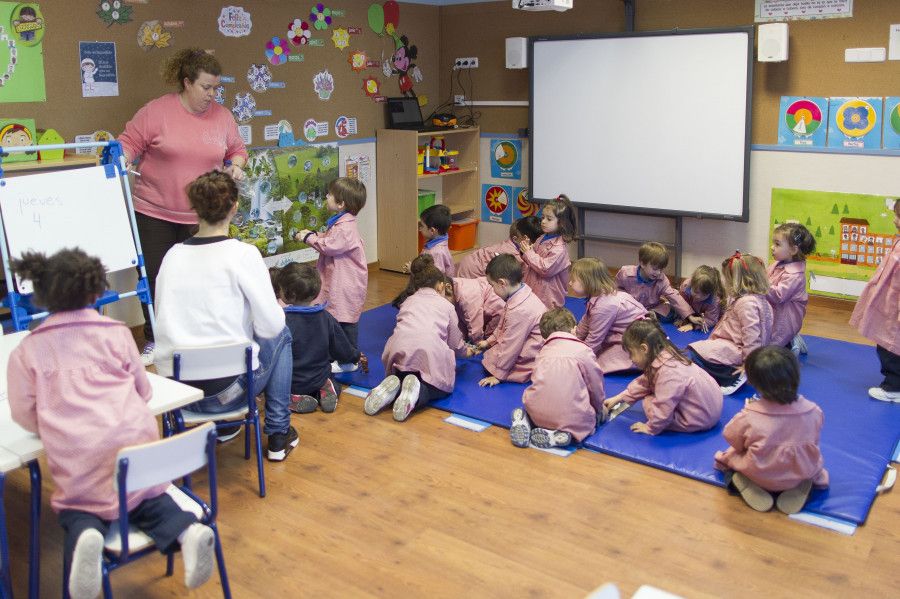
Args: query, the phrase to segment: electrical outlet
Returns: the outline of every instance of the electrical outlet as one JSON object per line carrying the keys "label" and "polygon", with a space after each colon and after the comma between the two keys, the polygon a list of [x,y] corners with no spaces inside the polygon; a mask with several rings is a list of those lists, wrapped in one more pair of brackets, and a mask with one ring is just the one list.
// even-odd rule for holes
{"label": "electrical outlet", "polygon": [[456,58],[453,65],[454,70],[459,69],[465,69],[478,68],[478,57],[463,57],[461,58]]}
{"label": "electrical outlet", "polygon": [[454,103],[456,106],[460,106],[464,104],[465,100],[465,96],[462,94],[457,94],[455,95],[454,96]]}

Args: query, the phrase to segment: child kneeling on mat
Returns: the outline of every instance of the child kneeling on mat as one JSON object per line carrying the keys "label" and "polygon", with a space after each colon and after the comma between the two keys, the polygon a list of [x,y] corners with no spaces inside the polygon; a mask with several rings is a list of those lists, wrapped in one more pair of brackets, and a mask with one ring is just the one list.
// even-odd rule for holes
{"label": "child kneeling on mat", "polygon": [[393,416],[396,421],[405,421],[415,408],[426,406],[430,401],[446,397],[454,390],[456,358],[466,356],[465,345],[454,306],[447,297],[448,288],[452,290],[452,283],[434,264],[426,264],[421,270],[417,269],[411,276],[413,293],[402,302],[394,331],[386,344],[382,357],[387,377],[369,393],[364,402],[365,414],[374,415],[393,402]]}
{"label": "child kneeling on mat", "polygon": [[523,407],[512,411],[511,440],[516,447],[527,447],[529,442],[536,447],[543,448],[569,445],[573,439],[578,443],[592,433],[597,423],[597,414],[601,409],[604,396],[603,375],[590,348],[575,335],[576,321],[571,312],[562,306],[545,312],[540,320],[540,331],[545,342],[537,357],[531,379],[532,383],[523,394]]}
{"label": "child kneeling on mat", "polygon": [[[25,252],[20,259],[11,261],[12,271],[34,284],[34,302],[53,313],[11,352],[8,367],[8,400],[12,419],[28,431],[40,433],[56,488],[50,501],[64,531],[64,571],[68,572],[68,594],[74,599],[97,597],[101,591],[104,538],[112,521],[120,516],[114,473],[117,453],[124,447],[160,440],[157,422],[147,406],[153,392],[130,330],[122,323],[103,316],[91,307],[107,288],[106,271],[98,258],[89,256],[79,249],[64,249],[49,257],[39,253]],[[214,533],[191,513],[182,510],[167,493],[166,483],[128,494],[129,522],[150,536],[162,553],[180,545],[185,565],[184,585],[193,589],[209,580],[214,562]]]}
{"label": "child kneeling on mat", "polygon": [[625,391],[604,401],[604,414],[622,400],[630,405],[643,398],[643,408],[648,422],[636,422],[630,427],[633,432],[656,435],[666,430],[682,432],[692,432],[708,430],[718,423],[723,407],[723,396],[718,384],[709,374],[692,362],[669,340],[652,315],[645,319],[633,322],[624,333],[622,343],[634,363],[643,369],[643,374],[629,384]]}
{"label": "child kneeling on mat", "polygon": [[[758,511],[768,511],[775,504],[783,513],[792,514],[802,510],[812,486],[827,487],[830,480],[819,447],[820,433],[824,418],[822,410],[815,404],[797,393],[799,382],[799,363],[789,349],[777,346],[766,346],[752,351],[744,363],[748,379],[761,397],[751,399],[745,406],[725,427],[723,435],[731,447],[715,454],[715,467],[730,474],[730,484],[735,487],[749,506]],[[772,493],[779,493],[777,500],[773,500]]]}

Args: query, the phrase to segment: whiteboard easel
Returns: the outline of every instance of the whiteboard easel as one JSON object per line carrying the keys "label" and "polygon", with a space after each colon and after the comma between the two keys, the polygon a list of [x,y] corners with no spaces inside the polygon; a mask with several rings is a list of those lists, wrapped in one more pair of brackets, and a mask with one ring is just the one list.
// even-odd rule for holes
{"label": "whiteboard easel", "polygon": [[63,248],[77,246],[90,255],[100,258],[108,273],[137,267],[140,273],[135,290],[120,292],[109,289],[93,306],[97,307],[136,295],[148,308],[151,328],[155,329],[155,322],[124,158],[119,141],[0,148],[0,153],[58,149],[103,148],[101,165],[4,179],[0,161],[0,250],[9,291],[2,303],[11,310],[15,330],[25,330],[30,322],[49,316],[48,312],[29,313],[31,282],[13,276],[9,265],[10,257],[19,257],[24,251],[38,251],[50,255]]}

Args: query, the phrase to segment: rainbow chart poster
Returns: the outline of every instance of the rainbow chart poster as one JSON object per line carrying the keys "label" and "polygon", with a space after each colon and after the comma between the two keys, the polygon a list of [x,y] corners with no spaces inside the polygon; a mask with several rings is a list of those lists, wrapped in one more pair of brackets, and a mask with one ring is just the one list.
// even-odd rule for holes
{"label": "rainbow chart poster", "polygon": [[883,99],[879,97],[832,97],[829,101],[829,116],[828,147],[832,148],[855,149],[879,149],[883,146],[881,142],[883,110]]}
{"label": "rainbow chart poster", "polygon": [[782,96],[779,114],[778,139],[778,145],[783,145],[813,147],[825,147],[826,139],[828,116],[828,99],[823,97],[806,97]]}
{"label": "rainbow chart poster", "polygon": [[883,134],[883,147],[886,149],[900,149],[900,97],[886,97],[884,105]]}

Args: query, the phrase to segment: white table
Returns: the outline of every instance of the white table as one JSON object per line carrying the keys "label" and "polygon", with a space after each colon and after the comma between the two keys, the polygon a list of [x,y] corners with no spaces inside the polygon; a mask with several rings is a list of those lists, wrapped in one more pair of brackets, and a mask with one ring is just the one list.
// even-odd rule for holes
{"label": "white table", "polygon": [[[6,394],[7,390],[7,368],[9,356],[13,350],[29,332],[23,331],[0,337],[0,516],[2,520],[0,527],[5,532],[5,514],[2,509],[3,493],[3,478],[7,472],[27,465],[31,473],[32,524],[31,533],[32,557],[29,572],[29,597],[39,597],[38,579],[39,573],[38,548],[40,497],[40,472],[37,460],[43,453],[43,445],[37,435],[27,431],[12,421]],[[154,415],[160,415],[202,399],[204,394],[200,390],[152,373],[147,374],[154,394],[147,406]],[[0,565],[8,571],[8,547],[6,537],[0,538]]]}

